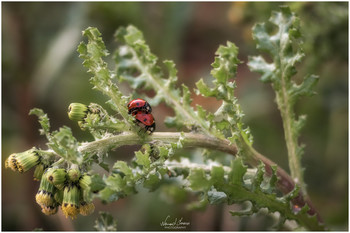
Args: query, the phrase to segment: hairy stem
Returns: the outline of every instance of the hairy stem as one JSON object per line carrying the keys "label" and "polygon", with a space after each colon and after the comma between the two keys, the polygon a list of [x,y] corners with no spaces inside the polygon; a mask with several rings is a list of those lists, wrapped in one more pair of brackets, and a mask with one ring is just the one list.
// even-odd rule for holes
{"label": "hairy stem", "polygon": [[[182,134],[174,132],[156,132],[151,135],[143,139],[139,137],[134,133],[125,133],[98,140],[92,142],[84,143],[78,148],[81,153],[99,153],[106,150],[117,148],[124,145],[137,145],[145,143],[153,143],[157,142],[172,143],[177,143],[182,135],[183,137],[183,144],[184,148],[189,147],[199,147],[221,151],[235,156],[237,153],[237,147],[230,142],[229,140],[212,137],[201,134],[191,133],[186,133]],[[272,170],[271,166],[276,165],[275,163],[256,151],[251,146],[249,153],[250,155],[246,161],[250,166],[256,167],[261,161],[265,164],[265,168],[267,175],[272,175]],[[277,166],[277,176],[280,178],[277,184],[278,188],[282,193],[286,194],[292,191],[295,186],[293,179],[281,168]],[[309,214],[312,215],[316,214],[320,222],[322,222],[320,215],[317,212],[308,198],[304,198],[304,195],[300,192],[298,196],[293,201],[294,204],[301,207],[306,204],[310,207]]]}
{"label": "hairy stem", "polygon": [[294,115],[288,100],[289,96],[283,84],[282,87],[282,94],[280,95],[277,94],[277,102],[280,110],[284,128],[286,145],[287,145],[289,163],[289,167],[292,177],[297,184],[300,185],[303,195],[307,196],[306,188],[303,177],[303,170],[301,166],[301,162],[297,154],[298,143],[297,136],[293,131],[293,124],[294,119],[291,117]]}

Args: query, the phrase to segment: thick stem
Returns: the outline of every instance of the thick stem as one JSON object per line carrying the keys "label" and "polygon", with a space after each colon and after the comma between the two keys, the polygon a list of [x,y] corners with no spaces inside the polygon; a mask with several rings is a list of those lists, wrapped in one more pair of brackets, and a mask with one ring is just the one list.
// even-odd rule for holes
{"label": "thick stem", "polygon": [[[99,153],[125,145],[136,145],[146,143],[157,142],[174,143],[178,142],[182,134],[174,132],[156,132],[151,135],[143,139],[133,133],[125,133],[94,141],[82,144],[79,148],[80,153]],[[237,147],[228,140],[224,139],[219,139],[201,134],[193,133],[183,133],[183,147],[199,147],[221,151],[235,156],[237,153]],[[271,166],[276,165],[276,164],[253,149],[249,146],[250,150],[246,162],[253,167],[256,167],[261,161],[265,164],[265,168],[267,175],[272,175],[272,170]],[[277,166],[277,175],[279,179],[277,184],[278,188],[282,193],[286,194],[292,191],[295,186],[293,179],[281,168]],[[301,191],[297,197],[292,202],[302,208],[306,203],[310,207],[309,214],[312,215],[316,214],[320,222],[323,222],[320,216],[317,212],[308,198],[305,199]]]}

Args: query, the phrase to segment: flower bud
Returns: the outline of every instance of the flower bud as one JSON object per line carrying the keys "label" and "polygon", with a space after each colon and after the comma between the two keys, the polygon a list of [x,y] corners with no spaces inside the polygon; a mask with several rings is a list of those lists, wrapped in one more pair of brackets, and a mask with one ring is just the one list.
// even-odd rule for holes
{"label": "flower bud", "polygon": [[80,171],[77,169],[70,169],[68,172],[68,176],[70,181],[74,182],[78,181],[81,175]]}
{"label": "flower bud", "polygon": [[36,152],[36,147],[21,153],[17,153],[11,154],[5,162],[5,167],[10,167],[13,171],[17,171],[21,173],[28,171],[28,170],[37,165],[40,161],[40,157]]}
{"label": "flower bud", "polygon": [[92,202],[88,203],[84,201],[80,203],[80,205],[79,210],[81,215],[85,216],[89,215],[93,213],[95,208],[94,204]]}
{"label": "flower bud", "polygon": [[55,205],[53,206],[41,206],[42,208],[42,212],[46,215],[53,215],[57,213],[58,209],[59,208]]}
{"label": "flower bud", "polygon": [[62,207],[61,207],[63,212],[66,217],[66,218],[71,217],[71,219],[75,219],[77,215],[78,213],[79,215],[79,207],[80,191],[76,185],[72,184],[70,184],[64,188],[63,198]]}
{"label": "flower bud", "polygon": [[65,169],[50,169],[47,173],[47,177],[48,181],[54,185],[55,185],[55,187],[59,189],[63,189],[65,181],[66,181],[66,173]]}
{"label": "flower bud", "polygon": [[55,189],[54,185],[47,181],[47,173],[44,173],[42,178],[40,184],[39,190],[36,195],[36,201],[39,205],[44,206],[53,206],[53,205],[55,202],[54,197],[54,193]]}
{"label": "flower bud", "polygon": [[79,103],[71,103],[68,108],[68,115],[71,120],[76,121],[80,121],[84,120],[84,119],[87,115],[88,111],[88,107],[86,105]]}
{"label": "flower bud", "polygon": [[45,168],[45,166],[41,163],[37,165],[34,171],[34,172],[33,176],[35,181],[40,181],[44,172]]}
{"label": "flower bud", "polygon": [[79,181],[79,184],[82,189],[84,190],[88,190],[90,189],[91,181],[91,176],[86,174],[85,173]]}

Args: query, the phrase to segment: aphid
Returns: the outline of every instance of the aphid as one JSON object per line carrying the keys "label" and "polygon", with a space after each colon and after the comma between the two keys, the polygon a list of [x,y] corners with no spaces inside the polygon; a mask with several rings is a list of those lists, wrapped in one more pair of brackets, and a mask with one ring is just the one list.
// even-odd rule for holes
{"label": "aphid", "polygon": [[128,113],[134,115],[134,113],[141,111],[147,113],[151,113],[152,111],[150,104],[146,101],[142,99],[138,98],[129,102],[127,106],[128,108]]}
{"label": "aphid", "polygon": [[147,113],[140,111],[133,113],[133,115],[135,118],[139,126],[144,128],[145,129],[147,133],[151,134],[155,129],[155,123],[153,115],[151,113]]}

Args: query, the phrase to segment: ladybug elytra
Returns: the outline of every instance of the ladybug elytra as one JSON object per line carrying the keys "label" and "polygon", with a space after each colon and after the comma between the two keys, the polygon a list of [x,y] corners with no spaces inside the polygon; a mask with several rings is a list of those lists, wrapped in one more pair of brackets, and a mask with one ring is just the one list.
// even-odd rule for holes
{"label": "ladybug elytra", "polygon": [[151,113],[147,113],[140,111],[133,113],[133,115],[135,118],[139,126],[142,127],[150,134],[155,130],[155,123],[153,115]]}
{"label": "ladybug elytra", "polygon": [[148,102],[142,99],[138,98],[129,102],[127,106],[128,108],[128,112],[129,114],[133,114],[139,111],[142,111],[146,113],[151,113],[152,111],[152,109]]}

